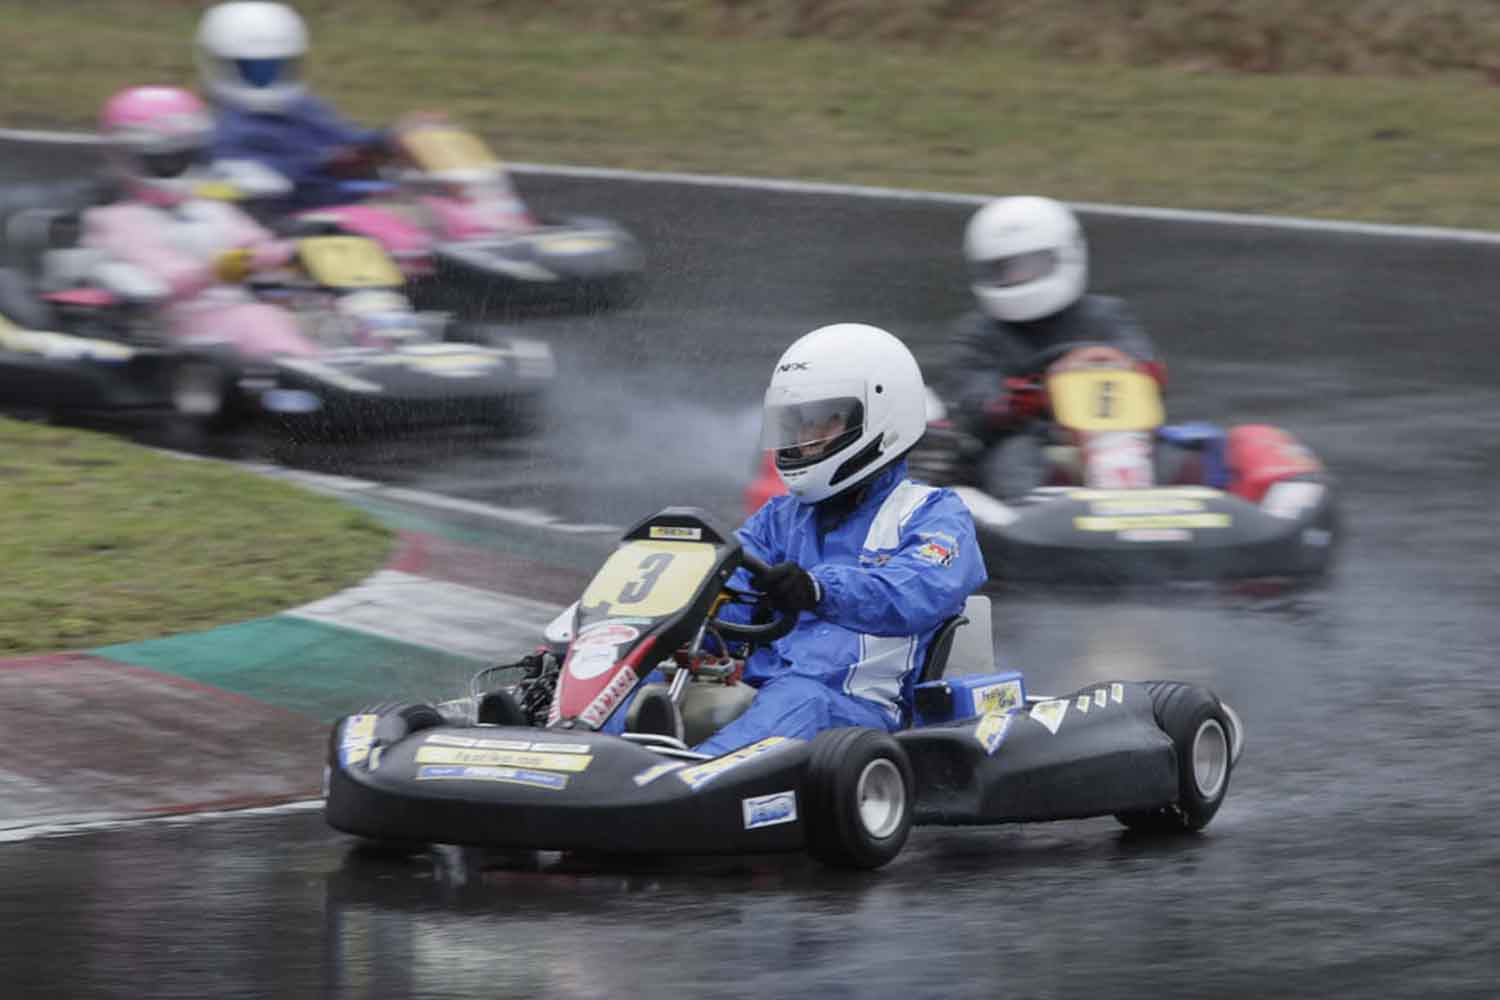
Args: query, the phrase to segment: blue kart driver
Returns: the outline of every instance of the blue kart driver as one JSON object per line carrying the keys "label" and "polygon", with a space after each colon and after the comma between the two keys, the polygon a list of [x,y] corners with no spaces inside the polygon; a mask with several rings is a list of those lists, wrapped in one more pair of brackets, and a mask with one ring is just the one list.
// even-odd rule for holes
{"label": "blue kart driver", "polygon": [[359,196],[340,187],[339,171],[384,150],[388,142],[385,131],[362,128],[343,119],[327,104],[308,93],[300,75],[300,63],[308,48],[308,33],[302,18],[285,3],[255,1],[220,3],[201,17],[196,38],[196,58],[203,85],[214,106],[217,125],[212,157],[221,161],[250,160],[276,171],[292,185],[288,208],[316,207],[354,200]]}
{"label": "blue kart driver", "polygon": [[800,616],[793,632],[756,650],[747,663],[743,681],[759,690],[745,713],[694,749],[716,756],[772,736],[809,739],[823,729],[856,725],[891,732],[909,722],[914,679],[938,626],[961,611],[966,597],[988,578],[970,513],[955,493],[909,480],[904,456],[925,431],[925,388],[917,362],[901,340],[876,327],[848,323],[822,327],[795,341],[779,359],[765,396],[763,442],[791,493],[771,499],[737,531],[744,548],[771,567],[752,581],[742,569],[733,584],[761,590],[776,611]]}

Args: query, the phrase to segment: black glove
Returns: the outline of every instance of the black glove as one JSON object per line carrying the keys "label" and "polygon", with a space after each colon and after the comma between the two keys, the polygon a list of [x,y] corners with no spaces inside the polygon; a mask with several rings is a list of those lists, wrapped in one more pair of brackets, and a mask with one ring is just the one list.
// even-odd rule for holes
{"label": "black glove", "polygon": [[775,608],[794,613],[814,610],[821,596],[820,589],[812,576],[794,562],[783,562],[770,567],[752,581],[766,596]]}

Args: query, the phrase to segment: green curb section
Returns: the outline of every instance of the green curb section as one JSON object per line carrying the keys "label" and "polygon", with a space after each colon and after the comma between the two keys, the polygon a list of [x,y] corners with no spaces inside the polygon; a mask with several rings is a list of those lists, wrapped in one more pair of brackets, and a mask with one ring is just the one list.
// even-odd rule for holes
{"label": "green curb section", "polygon": [[234,692],[327,721],[372,702],[395,699],[444,700],[462,694],[472,673],[484,664],[467,657],[285,615],[278,615],[200,632],[94,649],[92,654]]}

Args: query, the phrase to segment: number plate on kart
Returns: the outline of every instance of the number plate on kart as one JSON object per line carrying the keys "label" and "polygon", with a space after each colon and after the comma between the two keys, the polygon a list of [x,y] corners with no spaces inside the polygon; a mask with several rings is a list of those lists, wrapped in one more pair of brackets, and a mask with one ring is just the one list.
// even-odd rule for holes
{"label": "number plate on kart", "polygon": [[1161,425],[1165,418],[1158,387],[1154,379],[1142,372],[1115,368],[1095,368],[1068,371],[1051,376],[1047,381],[1048,393],[1054,414],[1059,424],[1075,430],[1090,432],[1153,430]]}
{"label": "number plate on kart", "polygon": [[589,608],[606,605],[614,617],[623,614],[648,618],[664,617],[678,612],[693,599],[704,579],[717,564],[717,549],[706,543],[672,541],[633,541],[623,545],[612,554],[590,583],[580,601],[582,607]]}
{"label": "number plate on kart", "polygon": [[392,288],[402,286],[404,278],[380,245],[367,238],[351,236],[306,237],[298,243],[299,258],[310,276],[320,285],[330,288]]}
{"label": "number plate on kart", "polygon": [[434,173],[457,170],[496,169],[501,164],[481,139],[471,133],[456,128],[420,128],[410,130],[403,134],[400,140],[407,155],[422,169]]}

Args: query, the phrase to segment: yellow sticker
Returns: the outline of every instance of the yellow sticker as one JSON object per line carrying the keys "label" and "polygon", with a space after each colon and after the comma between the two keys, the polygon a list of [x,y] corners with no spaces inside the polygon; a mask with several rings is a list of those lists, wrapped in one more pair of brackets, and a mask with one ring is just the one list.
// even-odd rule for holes
{"label": "yellow sticker", "polygon": [[705,543],[680,541],[631,541],[619,547],[599,570],[580,599],[581,607],[592,609],[604,605],[612,616],[664,617],[680,610],[690,602],[716,563],[716,547]]}
{"label": "yellow sticker", "polygon": [[1050,377],[1047,382],[1048,393],[1056,420],[1061,426],[1088,432],[1151,430],[1161,425],[1165,418],[1157,382],[1145,373],[1125,369],[1099,368],[1067,371]]}
{"label": "yellow sticker", "polygon": [[480,138],[464,130],[446,127],[420,127],[403,132],[400,140],[407,154],[423,170],[434,173],[458,170],[493,169],[500,165],[499,161]]}
{"label": "yellow sticker", "polygon": [[791,741],[783,737],[769,737],[758,742],[706,763],[676,771],[677,776],[695,790],[719,775],[746,762]]}
{"label": "yellow sticker", "polygon": [[1101,688],[1095,690],[1093,694],[1093,699],[1096,706],[1102,708],[1108,704],[1108,693],[1105,689]]}
{"label": "yellow sticker", "polygon": [[1111,683],[1110,690],[1111,698],[1116,703],[1123,703],[1124,688],[1122,683]]}
{"label": "yellow sticker", "polygon": [[21,353],[35,354],[60,360],[123,361],[133,357],[135,352],[130,348],[108,341],[73,336],[60,333],[26,330],[14,326],[0,317],[0,348]]}
{"label": "yellow sticker", "polygon": [[537,242],[544,252],[562,255],[579,255],[607,250],[612,246],[612,241],[600,236],[568,235],[547,236]]}
{"label": "yellow sticker", "polygon": [[337,289],[398,287],[404,283],[404,278],[381,246],[369,238],[353,236],[304,237],[298,244],[299,257],[310,276],[321,286]]}
{"label": "yellow sticker", "polygon": [[1031,708],[1030,713],[1031,718],[1048,729],[1051,733],[1056,734],[1067,712],[1069,701],[1055,699],[1034,704]]}
{"label": "yellow sticker", "polygon": [[573,772],[585,771],[593,758],[589,755],[545,753],[460,748],[428,745],[418,749],[415,759],[418,764],[471,765],[503,766]]}
{"label": "yellow sticker", "polygon": [[649,528],[649,538],[656,539],[698,541],[702,540],[702,529],[696,527],[661,525],[654,525]]}
{"label": "yellow sticker", "polygon": [[1080,516],[1073,519],[1074,527],[1083,531],[1107,531],[1111,532],[1145,530],[1160,528],[1204,529],[1222,529],[1230,526],[1232,519],[1230,513],[1206,513],[1194,514],[1118,516]]}
{"label": "yellow sticker", "polygon": [[1022,704],[1022,690],[1021,683],[1015,679],[994,684],[973,688],[972,695],[976,714],[985,714],[1004,710]]}
{"label": "yellow sticker", "polygon": [[352,716],[346,721],[344,732],[345,738],[356,737],[367,737],[373,734],[378,716],[371,714]]}
{"label": "yellow sticker", "polygon": [[[427,345],[399,350],[393,353],[362,359],[365,364],[375,366],[395,366],[439,377],[452,378],[480,377],[500,365],[500,359],[492,353],[484,353],[463,348],[456,345]],[[457,349],[437,352],[423,350],[427,346],[433,346]]]}
{"label": "yellow sticker", "polygon": [[1010,725],[1012,717],[1007,710],[986,714],[977,725],[974,734],[975,738],[984,748],[987,755],[993,755],[1003,741]]}
{"label": "yellow sticker", "polygon": [[1091,706],[1091,699],[1088,694],[1078,695],[1075,702],[1075,706],[1078,712],[1086,714]]}

